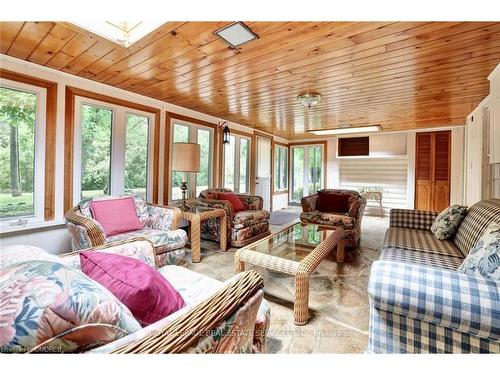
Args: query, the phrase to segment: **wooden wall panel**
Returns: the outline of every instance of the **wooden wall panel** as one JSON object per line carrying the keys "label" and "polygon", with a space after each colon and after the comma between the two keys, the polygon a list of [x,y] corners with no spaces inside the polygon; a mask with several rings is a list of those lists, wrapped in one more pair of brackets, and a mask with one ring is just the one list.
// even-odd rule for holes
{"label": "wooden wall panel", "polygon": [[338,156],[369,156],[369,137],[353,137],[351,138],[338,138]]}

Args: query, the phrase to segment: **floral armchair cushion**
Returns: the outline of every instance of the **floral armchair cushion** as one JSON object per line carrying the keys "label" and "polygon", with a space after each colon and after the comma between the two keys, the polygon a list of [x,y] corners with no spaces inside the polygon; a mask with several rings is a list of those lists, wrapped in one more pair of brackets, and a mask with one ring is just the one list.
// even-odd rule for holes
{"label": "floral armchair cushion", "polygon": [[[322,189],[321,192],[324,193],[331,193],[347,195],[348,196],[349,216],[356,218],[360,216],[364,210],[364,206],[366,205],[366,200],[361,196],[359,192],[353,190],[341,189]],[[301,200],[301,205],[304,212],[318,211],[317,203],[318,199],[318,193],[310,196],[304,197]]]}
{"label": "floral armchair cushion", "polygon": [[141,328],[128,309],[106,289],[77,270],[61,258],[48,254],[43,249],[27,246],[14,246],[1,249],[0,266],[0,299],[2,314],[0,318],[0,352],[25,352],[29,351],[58,352],[78,352],[113,341],[136,331]]}
{"label": "floral armchair cushion", "polygon": [[[262,210],[263,206],[263,198],[259,196],[250,195],[242,194],[236,194],[244,204],[246,210]],[[224,188],[212,189],[206,189],[200,192],[199,198],[203,200],[209,200],[213,203],[217,203],[214,201],[218,200],[218,194],[223,192],[228,193],[234,192],[230,189]]]}
{"label": "floral armchair cushion", "polygon": [[[134,199],[138,217],[144,228],[170,230],[174,214],[172,210],[167,209],[160,207],[147,204],[143,197],[139,195],[131,195]],[[101,197],[90,198],[82,200],[78,205],[81,214],[89,218],[93,218],[90,208],[90,203],[97,200],[98,201],[121,198],[125,196],[103,196]]]}

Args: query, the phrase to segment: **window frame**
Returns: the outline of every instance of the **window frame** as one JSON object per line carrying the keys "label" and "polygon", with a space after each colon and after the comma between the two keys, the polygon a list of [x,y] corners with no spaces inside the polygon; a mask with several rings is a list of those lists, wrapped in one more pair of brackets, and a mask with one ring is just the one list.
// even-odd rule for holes
{"label": "window frame", "polygon": [[311,142],[309,143],[303,143],[291,144],[289,147],[289,155],[290,153],[289,162],[289,203],[300,204],[300,200],[293,200],[293,194],[294,188],[293,184],[294,176],[294,166],[293,149],[300,148],[304,149],[303,185],[303,192],[302,197],[317,193],[308,191],[309,161],[309,147],[319,147],[321,151],[321,166],[320,189],[322,189],[326,186],[327,176],[327,146],[326,142]]}
{"label": "window frame", "polygon": [[78,95],[75,95],[74,102],[73,159],[73,204],[77,204],[82,200],[81,193],[81,159],[82,111],[83,105],[87,105],[106,109],[112,111],[111,138],[110,173],[110,196],[125,195],[125,169],[126,135],[127,115],[131,114],[146,117],[148,118],[147,166],[147,175],[146,200],[150,201],[152,197],[153,187],[153,145],[155,126],[155,113],[147,112],[132,108],[103,101]]}
{"label": "window frame", "polygon": [[1,228],[37,223],[41,223],[45,221],[45,179],[46,171],[45,166],[46,162],[45,158],[46,154],[47,100],[48,90],[44,87],[8,79],[2,77],[0,80],[0,86],[14,90],[36,94],[35,132],[34,147],[34,171],[33,194],[33,215],[24,215],[0,218],[0,224]]}
{"label": "window frame", "polygon": [[[289,179],[290,173],[289,174],[290,168],[290,150],[288,146],[289,145],[279,144],[275,142],[274,144],[273,155],[273,194],[280,194],[287,193],[290,183]],[[282,177],[283,173],[281,162],[281,154],[280,150],[286,152],[286,168],[285,166],[284,171],[286,178],[286,183],[284,187],[280,186],[280,182],[282,181]],[[275,173],[276,167],[275,162],[276,164],[276,154],[279,154],[278,159],[279,161],[278,174]],[[278,188],[276,189],[275,181],[278,181]]]}
{"label": "window frame", "polygon": [[[170,145],[169,150],[169,167],[170,171],[169,176],[168,194],[169,204],[175,203],[177,199],[173,200],[173,190],[174,186],[173,181],[172,160],[174,139],[174,129],[176,124],[188,127],[188,142],[198,143],[198,130],[204,130],[209,132],[210,136],[210,144],[209,146],[210,150],[208,162],[209,169],[208,172],[208,188],[212,188],[214,185],[214,178],[215,174],[214,167],[214,161],[215,129],[212,127],[203,125],[198,123],[192,122],[182,119],[171,117],[170,119],[169,134],[169,141]],[[188,173],[188,189],[186,192],[186,198],[191,199],[196,198],[197,177],[197,173]]]}
{"label": "window frame", "polygon": [[[236,194],[243,194],[247,195],[251,194],[250,177],[252,161],[252,137],[249,135],[245,135],[237,133],[232,133],[229,137],[234,137],[235,141],[234,175],[233,176],[234,188],[233,192]],[[248,156],[247,161],[246,186],[247,188],[245,192],[240,192],[240,177],[241,173],[240,168],[240,159],[241,139],[244,139],[248,141]],[[221,161],[222,167],[222,187],[226,188],[225,173],[225,163],[226,147],[229,143],[223,145],[223,149]]]}

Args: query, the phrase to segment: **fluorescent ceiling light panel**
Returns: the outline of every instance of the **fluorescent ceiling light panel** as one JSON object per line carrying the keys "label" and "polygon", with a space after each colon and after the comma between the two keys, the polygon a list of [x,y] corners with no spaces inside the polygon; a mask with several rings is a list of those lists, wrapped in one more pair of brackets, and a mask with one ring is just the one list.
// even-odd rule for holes
{"label": "fluorescent ceiling light panel", "polygon": [[129,47],[130,46],[166,22],[164,21],[79,21],[72,23],[100,36],[111,41],[119,44],[125,47]]}
{"label": "fluorescent ceiling light panel", "polygon": [[333,135],[346,134],[361,133],[376,132],[381,131],[381,126],[379,125],[374,125],[372,126],[355,127],[347,128],[328,129],[322,130],[309,130],[308,132],[318,135]]}
{"label": "fluorescent ceiling light panel", "polygon": [[215,34],[232,46],[235,47],[239,46],[245,43],[258,38],[258,36],[253,32],[242,22],[236,22],[219,30],[215,31]]}

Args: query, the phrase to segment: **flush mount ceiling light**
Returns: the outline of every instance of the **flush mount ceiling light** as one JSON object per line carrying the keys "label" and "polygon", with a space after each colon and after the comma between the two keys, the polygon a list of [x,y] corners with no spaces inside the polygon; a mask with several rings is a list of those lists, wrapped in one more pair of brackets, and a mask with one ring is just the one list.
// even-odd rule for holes
{"label": "flush mount ceiling light", "polygon": [[322,96],[321,94],[313,93],[306,93],[297,96],[297,101],[302,104],[306,107],[310,109],[312,107],[319,104],[321,100]]}
{"label": "flush mount ceiling light", "polygon": [[72,23],[100,36],[125,47],[128,47],[138,41],[164,23],[166,21],[79,21]]}
{"label": "flush mount ceiling light", "polygon": [[239,46],[250,41],[258,38],[258,35],[253,32],[250,28],[243,23],[244,22],[239,21],[231,24],[220,29],[214,32],[215,36],[216,35],[233,47]]}
{"label": "flush mount ceiling light", "polygon": [[346,127],[334,129],[314,130],[308,130],[308,132],[318,135],[336,135],[345,134],[362,133],[377,132],[382,130],[382,127],[379,125],[370,125],[372,126],[352,127]]}

